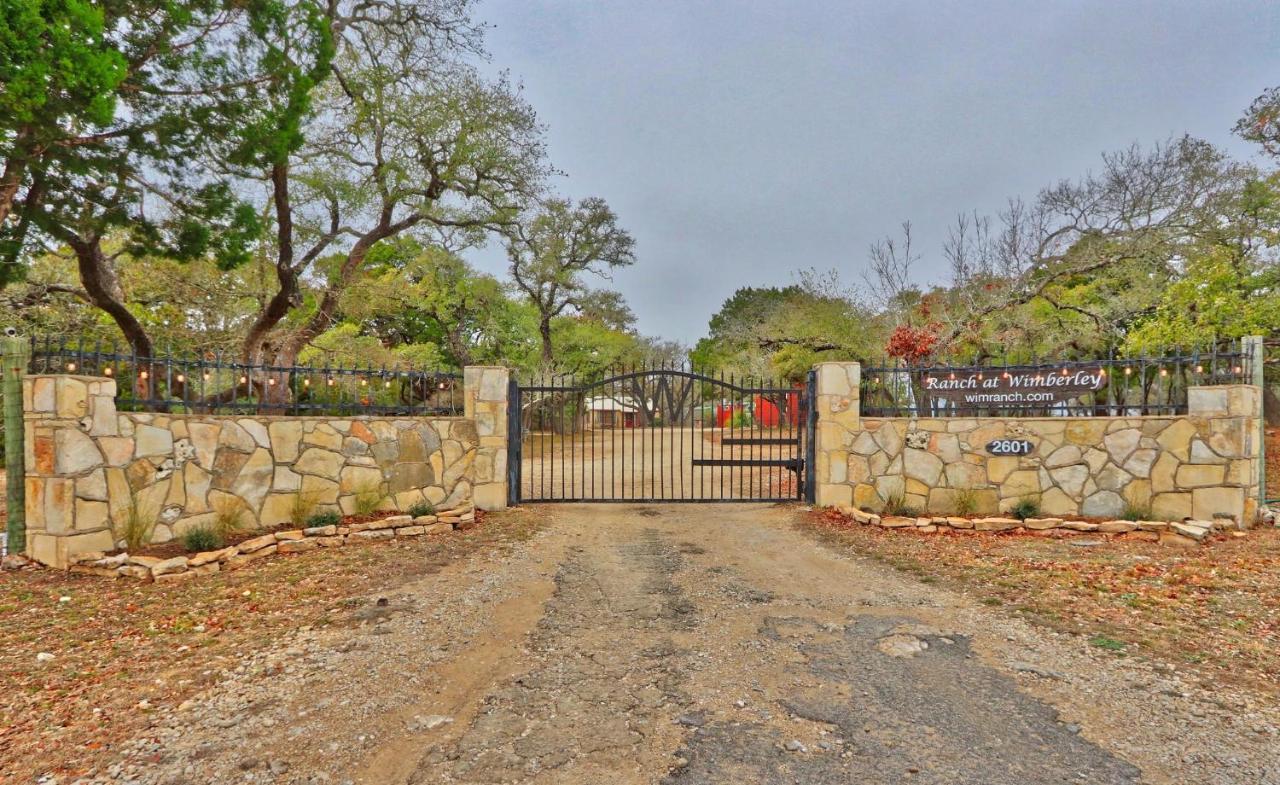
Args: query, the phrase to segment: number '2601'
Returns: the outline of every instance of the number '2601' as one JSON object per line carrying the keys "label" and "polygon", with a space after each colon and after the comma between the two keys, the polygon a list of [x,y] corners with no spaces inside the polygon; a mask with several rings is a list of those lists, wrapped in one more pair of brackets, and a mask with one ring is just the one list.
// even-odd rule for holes
{"label": "number '2601'", "polygon": [[989,442],[986,446],[987,451],[991,454],[996,455],[1027,455],[1034,449],[1034,445],[1030,441],[1026,440],[999,439]]}

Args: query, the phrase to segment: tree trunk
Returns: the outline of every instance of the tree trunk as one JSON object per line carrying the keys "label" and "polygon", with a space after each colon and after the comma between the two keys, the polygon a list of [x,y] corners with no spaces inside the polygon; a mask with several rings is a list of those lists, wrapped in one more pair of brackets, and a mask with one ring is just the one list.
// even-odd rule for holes
{"label": "tree trunk", "polygon": [[[89,301],[110,316],[122,333],[138,360],[136,370],[140,372],[131,382],[138,397],[146,401],[153,398],[155,374],[151,368],[154,351],[152,342],[145,329],[125,305],[125,297],[113,263],[103,252],[100,237],[84,238],[67,238],[77,258],[79,277]],[[148,372],[145,379],[141,374],[144,370]]]}
{"label": "tree trunk", "polygon": [[553,350],[551,334],[551,326],[549,317],[543,317],[540,322],[539,327],[539,331],[541,338],[541,359],[544,365],[548,367],[553,363]]}

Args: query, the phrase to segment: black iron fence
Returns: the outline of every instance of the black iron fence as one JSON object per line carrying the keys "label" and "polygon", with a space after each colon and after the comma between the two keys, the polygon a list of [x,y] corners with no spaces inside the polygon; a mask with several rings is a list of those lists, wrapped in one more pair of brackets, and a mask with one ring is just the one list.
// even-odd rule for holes
{"label": "black iron fence", "polygon": [[454,371],[324,365],[280,366],[242,363],[216,353],[185,357],[165,356],[143,357],[114,347],[32,337],[29,372],[37,374],[60,373],[110,377],[118,380],[117,408],[122,411],[210,414],[249,414],[329,416],[377,415],[392,416],[457,416],[462,414],[464,403],[462,375]]}
{"label": "black iron fence", "polygon": [[1127,416],[1183,414],[1187,411],[1187,390],[1192,386],[1251,383],[1253,360],[1245,343],[1234,342],[1203,351],[1169,352],[1159,356],[1060,361],[1018,365],[922,366],[900,365],[862,366],[860,395],[863,416],[900,417],[1077,416]]}

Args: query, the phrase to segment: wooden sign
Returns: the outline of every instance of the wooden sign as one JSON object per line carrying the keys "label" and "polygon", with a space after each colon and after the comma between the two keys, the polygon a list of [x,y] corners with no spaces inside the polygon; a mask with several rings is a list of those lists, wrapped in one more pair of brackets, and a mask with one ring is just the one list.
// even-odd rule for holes
{"label": "wooden sign", "polygon": [[924,391],[935,399],[946,399],[961,407],[975,407],[1015,405],[1052,405],[1068,402],[1090,392],[1104,388],[1106,381],[1106,372],[1101,366],[1094,367],[1048,368],[1033,370],[1003,370],[996,368],[967,371],[948,371],[926,372],[921,381]]}
{"label": "wooden sign", "polygon": [[998,456],[1022,456],[1029,455],[1034,449],[1034,443],[1024,439],[998,439],[990,442],[986,445],[987,453]]}

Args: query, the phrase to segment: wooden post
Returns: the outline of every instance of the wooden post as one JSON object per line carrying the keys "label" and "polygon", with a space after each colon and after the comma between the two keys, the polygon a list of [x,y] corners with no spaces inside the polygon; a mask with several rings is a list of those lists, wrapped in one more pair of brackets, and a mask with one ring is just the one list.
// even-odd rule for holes
{"label": "wooden post", "polygon": [[3,406],[5,433],[5,445],[7,517],[7,550],[9,554],[22,554],[26,551],[24,436],[22,381],[26,367],[26,341],[13,333],[3,337]]}

